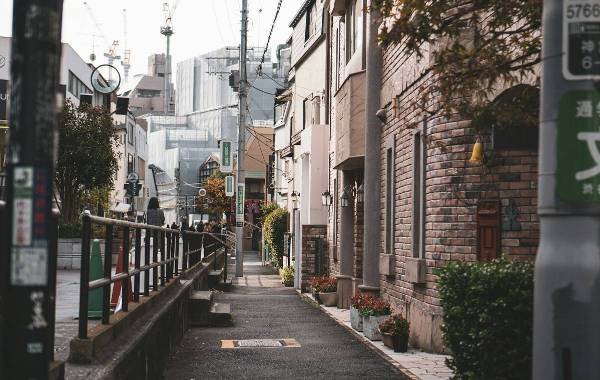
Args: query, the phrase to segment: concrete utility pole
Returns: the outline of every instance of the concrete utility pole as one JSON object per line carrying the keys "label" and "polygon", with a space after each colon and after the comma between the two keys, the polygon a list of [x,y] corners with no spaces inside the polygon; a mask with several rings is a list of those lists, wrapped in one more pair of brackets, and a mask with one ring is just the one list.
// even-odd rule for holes
{"label": "concrete utility pole", "polygon": [[600,379],[600,258],[600,156],[598,151],[600,116],[600,93],[598,87],[600,76],[600,37],[596,32],[600,26],[600,0],[544,0],[542,63],[538,212],[540,216],[541,240],[535,267],[533,369],[533,380],[572,379]]}
{"label": "concrete utility pole", "polygon": [[5,228],[0,231],[0,321],[2,325],[0,372],[0,377],[8,379],[45,379],[49,377],[49,364],[53,357],[54,305],[56,241],[56,221],[52,214],[52,187],[56,147],[54,143],[57,135],[56,118],[61,48],[62,0],[20,0],[13,2],[13,23],[11,65],[10,141],[8,158],[7,211],[4,215]]}
{"label": "concrete utility pole", "polygon": [[366,117],[365,138],[364,205],[370,205],[364,209],[363,285],[361,287],[362,292],[379,293],[379,258],[381,245],[380,240],[380,220],[381,210],[379,206],[381,199],[380,189],[381,167],[381,122],[376,114],[380,107],[381,72],[382,68],[382,51],[377,41],[378,27],[376,21],[379,17],[373,10],[367,13],[368,19],[367,23],[366,60],[366,108],[365,113]]}
{"label": "concrete utility pole", "polygon": [[238,150],[237,167],[237,180],[236,203],[236,277],[243,277],[243,262],[244,258],[243,251],[243,235],[245,204],[245,131],[247,119],[246,113],[247,105],[247,72],[246,68],[247,64],[247,25],[248,21],[247,16],[247,0],[242,0],[242,5],[240,57],[239,110]]}

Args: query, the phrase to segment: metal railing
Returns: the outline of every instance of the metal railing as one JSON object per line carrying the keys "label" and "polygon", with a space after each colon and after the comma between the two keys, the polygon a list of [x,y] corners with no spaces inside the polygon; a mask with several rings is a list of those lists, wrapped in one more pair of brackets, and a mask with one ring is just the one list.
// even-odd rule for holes
{"label": "metal railing", "polygon": [[[79,315],[79,339],[86,339],[88,331],[88,303],[90,291],[102,288],[102,324],[110,324],[110,308],[111,284],[121,282],[121,310],[125,312],[129,310],[129,293],[131,277],[133,279],[133,302],[140,303],[140,296],[150,297],[150,289],[157,291],[176,277],[193,267],[202,260],[202,253],[207,256],[226,246],[226,242],[218,235],[210,233],[174,230],[155,226],[105,218],[84,214],[83,219]],[[92,225],[104,226],[105,245],[103,277],[89,282]],[[112,275],[112,264],[113,242],[115,237],[121,237],[123,255],[122,259],[124,271]],[[134,268],[129,268],[130,250],[133,254]],[[144,273],[143,291],[141,291],[141,277]],[[133,250],[129,248],[133,241]],[[144,263],[142,264],[142,246]]]}

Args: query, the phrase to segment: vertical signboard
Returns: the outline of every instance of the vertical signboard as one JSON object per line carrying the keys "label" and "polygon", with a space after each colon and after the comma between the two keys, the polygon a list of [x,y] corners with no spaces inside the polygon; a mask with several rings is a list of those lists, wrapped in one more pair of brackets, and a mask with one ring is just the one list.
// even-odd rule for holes
{"label": "vertical signboard", "polygon": [[8,100],[9,96],[8,87],[8,80],[0,80],[0,125],[5,124],[8,118]]}
{"label": "vertical signboard", "polygon": [[221,142],[221,166],[220,171],[224,173],[230,173],[233,171],[232,148],[232,142],[225,140]]}
{"label": "vertical signboard", "polygon": [[229,176],[225,177],[225,194],[227,197],[231,197],[234,196],[235,192],[235,188],[234,177],[232,176]]}
{"label": "vertical signboard", "polygon": [[245,210],[245,183],[238,183],[237,187],[236,202],[236,223],[237,227],[243,227]]}

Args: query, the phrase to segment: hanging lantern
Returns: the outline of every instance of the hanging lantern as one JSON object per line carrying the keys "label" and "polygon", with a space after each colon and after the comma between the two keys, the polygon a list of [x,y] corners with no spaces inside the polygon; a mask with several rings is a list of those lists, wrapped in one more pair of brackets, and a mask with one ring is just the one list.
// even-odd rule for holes
{"label": "hanging lantern", "polygon": [[291,194],[292,207],[293,209],[297,209],[298,199],[299,194],[297,194],[294,190]]}
{"label": "hanging lantern", "polygon": [[469,160],[470,163],[479,165],[483,163],[484,157],[484,149],[483,144],[480,139],[481,138],[477,138],[476,142],[474,145],[471,157]]}

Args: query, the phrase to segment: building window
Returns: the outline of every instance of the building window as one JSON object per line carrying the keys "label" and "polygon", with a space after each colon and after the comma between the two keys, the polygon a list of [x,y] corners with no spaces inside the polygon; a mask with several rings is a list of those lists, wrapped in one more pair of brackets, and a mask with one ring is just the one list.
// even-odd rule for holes
{"label": "building window", "polygon": [[128,155],[128,173],[131,173],[135,171],[134,160],[134,159],[133,155],[129,154]]}
{"label": "building window", "polygon": [[340,30],[343,24],[341,22],[336,32],[336,49],[335,68],[336,66],[335,75],[335,89],[339,89],[339,81],[340,73],[339,73],[341,66],[340,57],[341,59],[340,50],[341,52],[340,41]]}
{"label": "building window", "polygon": [[311,122],[311,102],[308,98],[303,100],[303,121],[302,130],[306,129],[306,128]]}
{"label": "building window", "polygon": [[93,94],[92,90],[87,87],[81,80],[70,71],[69,70],[68,79],[68,91],[77,98],[79,98],[81,94]]}
{"label": "building window", "polygon": [[350,60],[357,48],[361,43],[362,39],[363,23],[363,5],[362,7],[363,0],[349,0],[347,4],[345,17],[346,21],[346,62]]}
{"label": "building window", "polygon": [[128,143],[133,145],[134,140],[134,129],[132,124],[131,123],[127,123],[127,127]]}
{"label": "building window", "polygon": [[305,41],[309,40],[309,38],[315,34],[317,29],[317,14],[316,3],[314,2],[306,9],[306,16],[305,37]]}
{"label": "building window", "polygon": [[426,152],[424,141],[425,123],[422,128],[414,133],[413,148],[413,195],[412,238],[413,257],[418,258],[425,258],[425,206],[425,184]]}
{"label": "building window", "polygon": [[394,228],[393,224],[394,218],[394,165],[394,159],[393,148],[388,148],[386,151],[386,177],[385,200],[385,249],[387,254],[393,254],[394,250]]}

